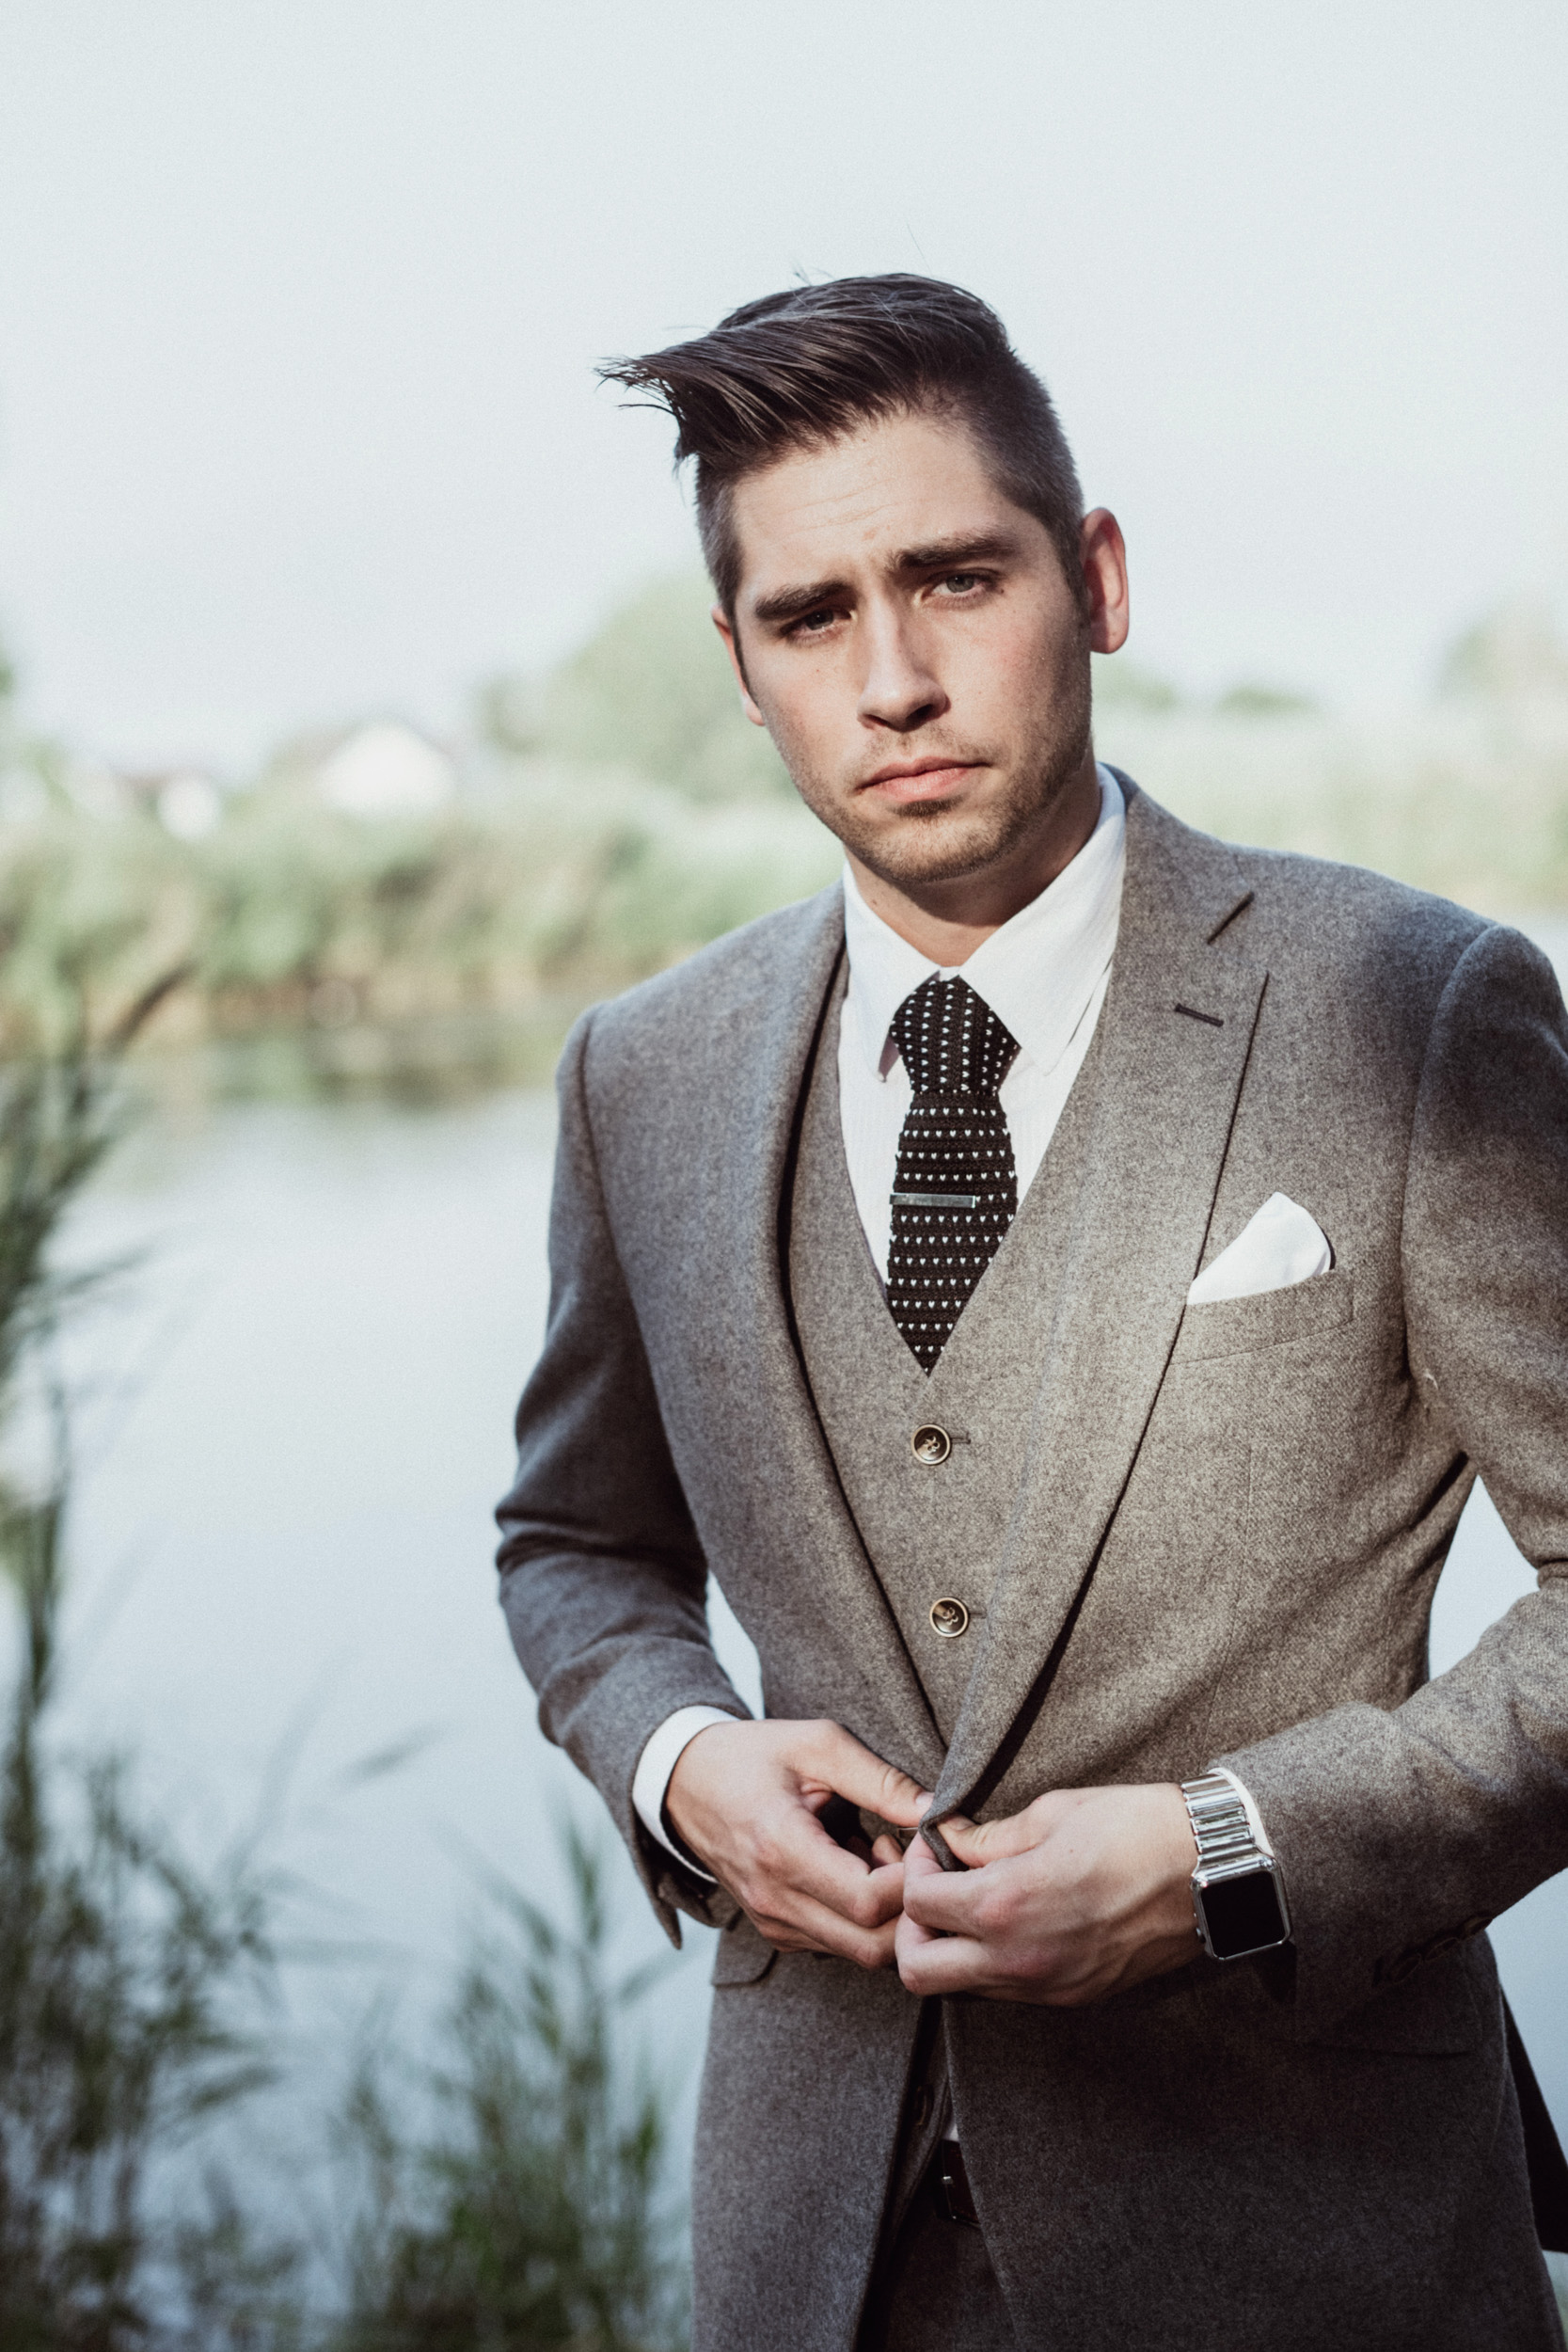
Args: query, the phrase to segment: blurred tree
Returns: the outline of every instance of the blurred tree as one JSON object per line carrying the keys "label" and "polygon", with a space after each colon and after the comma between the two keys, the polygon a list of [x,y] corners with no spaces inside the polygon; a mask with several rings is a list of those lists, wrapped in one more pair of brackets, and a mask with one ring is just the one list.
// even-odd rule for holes
{"label": "blurred tree", "polygon": [[540,685],[502,679],[481,698],[481,723],[490,740],[503,750],[630,771],[702,802],[739,801],[792,793],[788,776],[765,732],[750,723],[741,709],[733,675],[709,616],[713,596],[705,580],[685,576],[656,582],[612,612],[590,641]]}
{"label": "blurred tree", "polygon": [[1568,640],[1558,615],[1545,599],[1519,598],[1506,603],[1465,633],[1453,644],[1439,672],[1439,693],[1457,698],[1568,702]]}
{"label": "blurred tree", "polygon": [[1164,678],[1120,655],[1091,657],[1094,698],[1096,708],[1158,715],[1175,710],[1182,700],[1177,689]]}
{"label": "blurred tree", "polygon": [[1247,719],[1275,719],[1317,714],[1322,707],[1312,696],[1291,690],[1262,683],[1244,681],[1232,687],[1217,699],[1214,707],[1222,716]]}

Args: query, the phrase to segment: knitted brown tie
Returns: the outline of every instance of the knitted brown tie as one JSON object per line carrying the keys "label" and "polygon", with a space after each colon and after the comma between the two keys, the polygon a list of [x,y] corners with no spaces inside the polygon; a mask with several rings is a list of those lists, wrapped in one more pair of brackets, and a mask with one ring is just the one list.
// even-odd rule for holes
{"label": "knitted brown tie", "polygon": [[888,1305],[904,1339],[926,1371],[930,1372],[1017,1212],[1017,1185],[1012,1146],[997,1090],[1019,1048],[1009,1032],[962,977],[933,976],[902,1003],[891,1027],[910,1076],[913,1097],[900,1136],[888,1270]]}

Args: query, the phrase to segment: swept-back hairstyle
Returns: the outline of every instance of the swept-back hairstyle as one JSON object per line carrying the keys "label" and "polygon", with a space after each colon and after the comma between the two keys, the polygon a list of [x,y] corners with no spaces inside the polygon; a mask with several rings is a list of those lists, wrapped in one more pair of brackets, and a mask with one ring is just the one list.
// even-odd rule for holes
{"label": "swept-back hairstyle", "polygon": [[946,409],[969,425],[1001,490],[1045,526],[1074,592],[1084,594],[1079,541],[1083,499],[1073,461],[1045,385],[1013,352],[1000,319],[985,303],[960,288],[923,277],[896,274],[800,286],[748,303],[728,315],[709,333],[653,354],[606,362],[598,373],[668,410],[677,425],[676,463],[694,458],[697,521],[705,556],[718,597],[733,621],[740,571],[730,494],[738,481],[792,449],[818,447],[866,421],[922,408]]}

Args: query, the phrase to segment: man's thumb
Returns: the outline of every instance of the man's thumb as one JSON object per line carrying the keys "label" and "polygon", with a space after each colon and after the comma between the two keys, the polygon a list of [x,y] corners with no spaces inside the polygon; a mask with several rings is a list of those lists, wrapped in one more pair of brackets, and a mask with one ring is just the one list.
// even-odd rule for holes
{"label": "man's thumb", "polygon": [[931,1793],[922,1788],[917,1781],[878,1756],[841,1726],[824,1726],[824,1736],[801,1760],[807,1770],[819,1774],[838,1795],[886,1821],[910,1828],[916,1827],[932,1803]]}
{"label": "man's thumb", "polygon": [[942,1834],[956,1856],[971,1868],[1027,1851],[1040,1842],[1040,1830],[1018,1814],[999,1820],[977,1824],[958,1814],[945,1819],[941,1825]]}

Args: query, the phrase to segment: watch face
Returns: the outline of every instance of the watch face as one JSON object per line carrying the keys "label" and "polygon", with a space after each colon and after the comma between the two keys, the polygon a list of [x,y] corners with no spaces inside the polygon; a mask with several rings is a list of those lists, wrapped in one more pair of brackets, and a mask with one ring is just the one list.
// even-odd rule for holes
{"label": "watch face", "polygon": [[1216,1958],[1230,1959],[1280,1944],[1288,1931],[1272,1870],[1260,1869],[1210,1883],[1202,1889],[1202,1905],[1211,1945]]}

